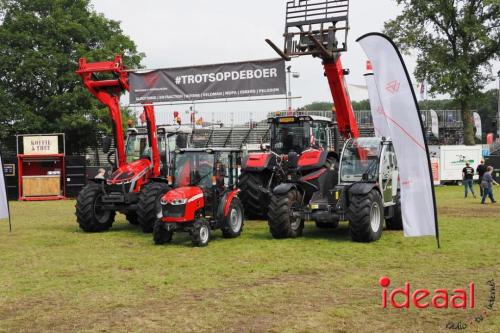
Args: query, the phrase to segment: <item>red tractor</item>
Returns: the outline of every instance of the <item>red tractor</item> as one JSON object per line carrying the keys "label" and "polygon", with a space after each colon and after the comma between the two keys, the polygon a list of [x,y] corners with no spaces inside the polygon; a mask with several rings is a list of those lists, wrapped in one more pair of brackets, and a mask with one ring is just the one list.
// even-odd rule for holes
{"label": "red tractor", "polygon": [[338,157],[335,147],[337,133],[335,125],[331,118],[302,114],[298,112],[289,115],[283,115],[279,113],[274,117],[268,119],[269,126],[270,144],[261,146],[263,153],[250,153],[243,159],[241,175],[238,186],[242,191],[240,195],[248,218],[261,219],[267,218],[268,205],[274,188],[287,180],[289,156],[300,156],[301,171],[312,174],[323,166],[337,165]]}
{"label": "red tractor", "polygon": [[[116,56],[114,61],[89,63],[84,59],[80,59],[78,74],[82,77],[85,87],[102,103],[108,107],[114,130],[115,152],[109,153],[115,155],[114,161],[110,161],[114,166],[114,171],[109,178],[92,179],[82,190],[78,196],[76,206],[77,221],[81,229],[87,232],[98,232],[110,229],[114,221],[116,212],[124,213],[131,224],[139,224],[144,232],[151,232],[159,210],[158,199],[170,189],[167,180],[169,151],[173,141],[178,142],[177,136],[184,136],[171,128],[156,128],[154,109],[152,105],[144,105],[147,127],[146,133],[139,134],[136,130],[129,130],[127,143],[125,143],[120,106],[120,97],[123,92],[129,90],[128,73],[123,64],[121,56]],[[104,150],[109,152],[110,140],[106,140],[104,144]],[[180,140],[186,143],[188,139]],[[164,167],[162,173],[162,163]]]}
{"label": "red tractor", "polygon": [[171,181],[174,188],[161,198],[162,209],[154,226],[154,242],[158,245],[170,242],[175,231],[189,232],[193,244],[200,247],[208,245],[211,235],[211,231],[215,229],[221,229],[223,237],[232,238],[240,236],[243,229],[244,217],[243,208],[238,198],[240,190],[236,188],[236,181],[238,177],[238,170],[237,165],[241,157],[241,151],[227,148],[218,148],[196,149],[177,149],[173,163],[174,175]]}

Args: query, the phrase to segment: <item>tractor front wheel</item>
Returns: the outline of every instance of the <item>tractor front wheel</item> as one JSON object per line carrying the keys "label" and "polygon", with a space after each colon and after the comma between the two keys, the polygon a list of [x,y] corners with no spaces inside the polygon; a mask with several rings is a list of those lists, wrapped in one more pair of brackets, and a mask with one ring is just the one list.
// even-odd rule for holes
{"label": "tractor front wheel", "polygon": [[398,197],[394,209],[393,216],[390,218],[386,219],[386,226],[388,230],[403,230],[403,222],[402,218],[401,203],[399,195]]}
{"label": "tractor front wheel", "polygon": [[154,242],[156,245],[160,245],[171,242],[173,235],[173,231],[169,230],[167,230],[166,225],[166,224],[159,219],[156,219],[158,220],[154,223],[153,234]]}
{"label": "tractor front wheel", "polygon": [[279,239],[301,237],[304,226],[304,222],[299,214],[298,216],[296,212],[300,207],[302,200],[302,196],[296,189],[292,189],[288,193],[276,195],[272,195],[269,207],[268,216],[268,223],[272,237]]}
{"label": "tractor front wheel", "polygon": [[102,201],[102,197],[103,193],[99,185],[95,183],[88,183],[80,192],[77,198],[76,209],[77,222],[82,230],[86,232],[99,232],[109,230],[114,222],[116,212],[111,210],[106,210]]}
{"label": "tractor front wheel", "polygon": [[192,228],[191,233],[191,238],[193,245],[199,247],[203,247],[207,246],[210,240],[211,234],[211,230],[210,226],[208,222],[204,220],[198,220],[194,222],[193,230]]}
{"label": "tractor front wheel", "polygon": [[228,215],[224,218],[224,222],[222,230],[223,237],[228,238],[235,238],[241,235],[242,229],[243,231],[244,217],[243,208],[238,198],[234,197],[231,202]]}
{"label": "tractor front wheel", "polygon": [[154,225],[158,218],[158,214],[161,213],[161,209],[160,198],[171,189],[168,184],[160,182],[151,182],[141,187],[141,192],[140,192],[138,205],[137,208],[137,213],[138,221],[144,233],[149,233],[153,232]]}
{"label": "tractor front wheel", "polygon": [[377,190],[373,189],[369,193],[360,195],[356,194],[351,196],[350,203],[347,213],[347,217],[349,221],[349,230],[352,240],[358,242],[370,242],[379,240],[382,233],[384,221],[384,211],[381,194]]}

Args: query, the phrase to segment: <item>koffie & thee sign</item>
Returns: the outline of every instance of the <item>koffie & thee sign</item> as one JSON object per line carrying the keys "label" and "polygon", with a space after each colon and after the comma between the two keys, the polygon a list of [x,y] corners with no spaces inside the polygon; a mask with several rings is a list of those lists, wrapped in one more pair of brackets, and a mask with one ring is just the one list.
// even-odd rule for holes
{"label": "koffie & thee sign", "polygon": [[58,136],[24,136],[23,141],[24,155],[43,155],[58,154],[59,147],[58,144]]}
{"label": "koffie & thee sign", "polygon": [[235,98],[286,94],[286,80],[285,63],[282,59],[234,63],[154,70],[147,72],[131,72],[129,76],[130,90],[130,104],[171,102],[182,101]]}

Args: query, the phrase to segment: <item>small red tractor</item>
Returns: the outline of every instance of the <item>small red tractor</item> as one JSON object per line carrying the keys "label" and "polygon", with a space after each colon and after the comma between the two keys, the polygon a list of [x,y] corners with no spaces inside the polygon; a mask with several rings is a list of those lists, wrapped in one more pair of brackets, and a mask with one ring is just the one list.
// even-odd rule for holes
{"label": "small red tractor", "polygon": [[[116,56],[114,61],[89,63],[84,59],[80,59],[78,74],[82,77],[84,85],[100,102],[108,107],[114,131],[115,150],[108,155],[108,159],[113,166],[114,171],[109,178],[93,179],[82,189],[77,198],[76,211],[77,221],[81,229],[87,232],[98,232],[110,229],[114,221],[116,212],[124,213],[131,224],[139,224],[144,232],[152,232],[154,221],[159,210],[158,199],[170,189],[167,181],[170,150],[180,142],[185,146],[187,139],[187,134],[175,126],[169,126],[157,128],[155,121],[154,109],[152,105],[144,105],[144,113],[146,117],[147,129],[145,133],[132,129],[128,131],[127,143],[125,142],[120,105],[120,97],[123,92],[129,90],[128,72],[123,64],[121,56]],[[103,150],[108,153],[111,141],[109,138],[103,142]],[[110,155],[115,155],[114,161],[110,160]]]}
{"label": "small red tractor", "polygon": [[224,238],[234,238],[240,236],[243,229],[244,217],[243,208],[238,198],[239,189],[235,188],[238,175],[237,165],[241,158],[241,151],[228,148],[191,148],[177,150],[173,162],[174,176],[169,180],[174,188],[163,196],[160,201],[162,209],[154,226],[154,242],[158,245],[171,242],[174,232],[178,231],[189,232],[193,245],[201,247],[208,245],[212,230],[221,229]]}

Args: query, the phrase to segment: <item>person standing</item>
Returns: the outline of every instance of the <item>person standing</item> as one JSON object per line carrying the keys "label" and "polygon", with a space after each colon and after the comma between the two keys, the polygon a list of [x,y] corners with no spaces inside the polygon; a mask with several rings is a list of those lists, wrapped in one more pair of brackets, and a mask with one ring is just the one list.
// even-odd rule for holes
{"label": "person standing", "polygon": [[482,198],[483,194],[483,189],[481,185],[482,180],[483,176],[487,170],[486,169],[485,163],[484,159],[481,159],[481,161],[479,165],[477,166],[476,171],[479,177],[478,181],[480,189],[480,195]]}
{"label": "person standing", "polygon": [[466,167],[463,168],[462,173],[462,177],[465,189],[465,194],[464,198],[467,198],[468,192],[469,188],[474,198],[476,198],[473,188],[473,183],[474,169],[470,166],[469,162],[466,162]]}
{"label": "person standing", "polygon": [[483,189],[483,194],[481,204],[485,204],[486,197],[489,197],[492,203],[497,203],[494,199],[493,192],[493,184],[498,185],[498,183],[494,180],[492,175],[493,171],[493,167],[492,166],[488,166],[487,168],[487,172],[485,172],[482,179],[481,186]]}

